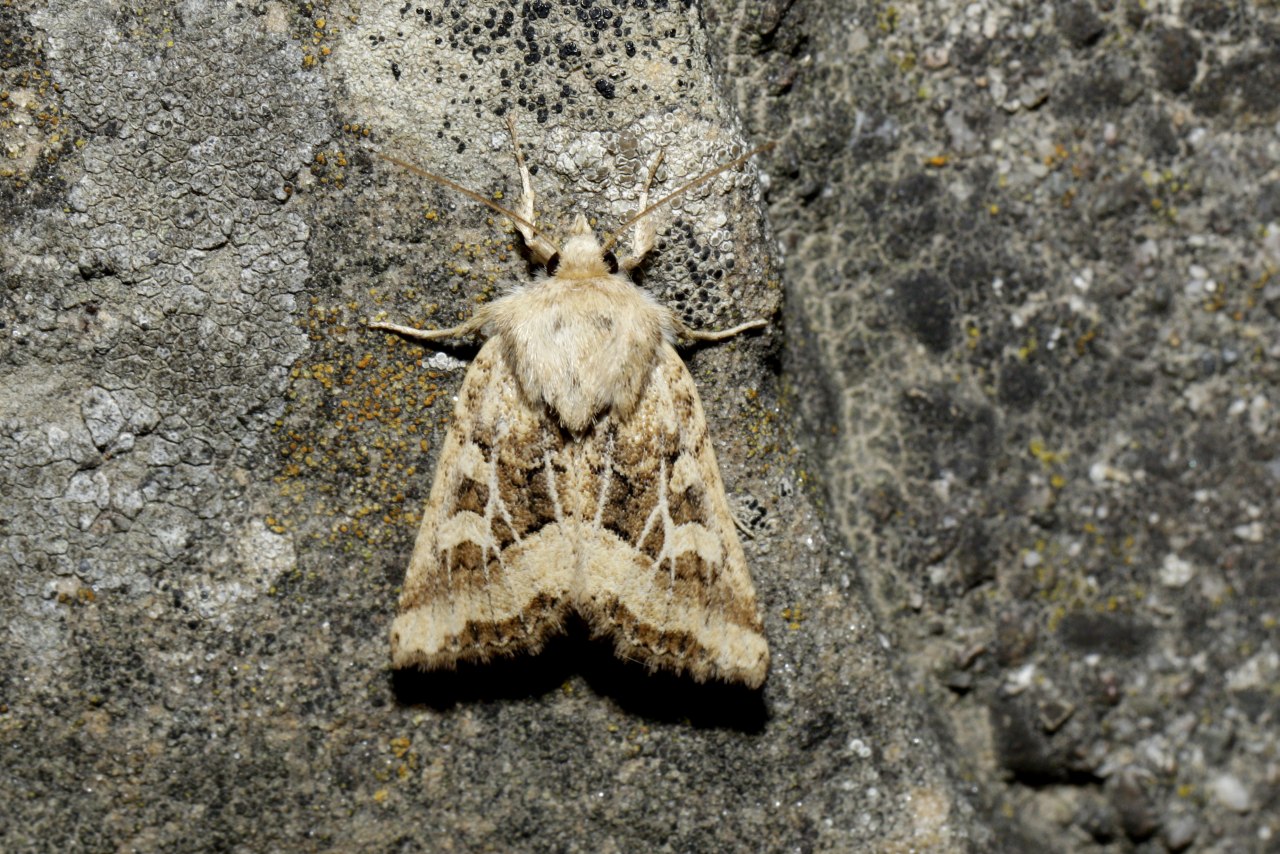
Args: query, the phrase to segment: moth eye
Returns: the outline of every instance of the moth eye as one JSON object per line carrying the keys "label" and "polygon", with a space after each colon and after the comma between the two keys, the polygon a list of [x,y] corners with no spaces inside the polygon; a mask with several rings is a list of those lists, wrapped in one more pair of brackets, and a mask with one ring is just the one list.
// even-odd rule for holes
{"label": "moth eye", "polygon": [[552,254],[545,264],[545,268],[548,275],[554,275],[559,267],[560,261],[560,256],[558,252]]}
{"label": "moth eye", "polygon": [[615,255],[612,251],[606,251],[603,255],[603,259],[608,269],[611,274],[616,274],[619,269],[618,261]]}

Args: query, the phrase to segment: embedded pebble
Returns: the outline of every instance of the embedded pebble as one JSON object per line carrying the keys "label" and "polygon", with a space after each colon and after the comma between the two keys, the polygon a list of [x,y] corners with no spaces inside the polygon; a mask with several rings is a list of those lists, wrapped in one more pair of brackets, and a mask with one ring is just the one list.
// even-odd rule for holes
{"label": "embedded pebble", "polygon": [[1248,812],[1251,808],[1251,802],[1250,793],[1241,781],[1233,774],[1225,773],[1214,778],[1210,783],[1208,788],[1217,801],[1227,808],[1238,813]]}
{"label": "embedded pebble", "polygon": [[94,386],[86,392],[81,403],[81,410],[85,425],[98,449],[105,449],[119,433],[125,424],[125,418],[119,406],[108,390]]}
{"label": "embedded pebble", "polygon": [[1165,848],[1171,852],[1180,852],[1186,850],[1194,841],[1198,833],[1199,827],[1194,815],[1178,814],[1166,820],[1163,827],[1161,838]]}

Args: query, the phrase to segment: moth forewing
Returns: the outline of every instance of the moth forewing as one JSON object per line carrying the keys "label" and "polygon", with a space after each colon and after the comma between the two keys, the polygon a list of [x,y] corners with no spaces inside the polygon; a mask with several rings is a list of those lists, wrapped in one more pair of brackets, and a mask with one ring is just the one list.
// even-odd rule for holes
{"label": "moth forewing", "polygon": [[596,634],[611,638],[618,655],[660,669],[759,687],[767,675],[768,651],[753,585],[730,511],[693,378],[673,346],[679,339],[716,341],[767,324],[761,319],[720,331],[691,330],[671,310],[634,285],[626,273],[652,248],[655,230],[647,215],[679,194],[750,158],[760,148],[683,186],[654,205],[647,205],[648,180],[642,190],[631,251],[620,265],[611,250],[612,236],[602,245],[580,214],[559,246],[537,229],[532,184],[509,119],[523,191],[514,213],[427,171],[413,171],[466,193],[511,217],[547,276],[516,287],[457,327],[429,332],[377,321],[370,326],[426,341],[482,333],[488,338],[467,372],[439,461],[391,631],[392,665],[433,669],[536,650],[576,612]]}

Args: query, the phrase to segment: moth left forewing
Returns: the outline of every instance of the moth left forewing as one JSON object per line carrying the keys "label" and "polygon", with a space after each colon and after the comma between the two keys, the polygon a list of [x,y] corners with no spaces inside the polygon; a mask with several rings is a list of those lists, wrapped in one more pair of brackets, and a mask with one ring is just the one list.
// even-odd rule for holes
{"label": "moth left forewing", "polygon": [[703,411],[691,376],[674,348],[663,342],[637,406],[624,418],[609,418],[581,445],[583,471],[595,471],[590,498],[595,517],[582,526],[582,572],[576,605],[597,633],[611,635],[619,655],[659,668],[688,673],[699,681],[718,679],[758,687],[766,677],[768,654],[753,586],[725,494]]}
{"label": "moth left forewing", "polygon": [[556,467],[563,469],[564,441],[553,423],[522,399],[498,340],[489,341],[470,366],[459,393],[453,424],[446,438],[403,587],[399,613],[391,629],[393,666],[452,667],[461,662],[482,662],[495,656],[537,651],[548,636],[561,628],[572,577],[573,549],[571,534],[561,524],[560,505],[553,498]]}

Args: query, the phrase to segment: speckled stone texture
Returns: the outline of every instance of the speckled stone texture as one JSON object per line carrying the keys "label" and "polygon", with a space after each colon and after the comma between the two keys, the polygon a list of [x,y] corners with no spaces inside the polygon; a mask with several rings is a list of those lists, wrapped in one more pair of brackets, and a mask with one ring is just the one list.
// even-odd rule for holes
{"label": "speckled stone texture", "polygon": [[834,522],[916,694],[929,709],[1005,850],[1262,852],[1280,849],[1280,772],[1277,687],[1280,682],[1280,282],[1280,12],[1274,4],[1092,0],[1045,3],[823,3],[798,1],[708,6],[711,53],[751,137],[780,138],[767,199],[788,287],[787,376]]}
{"label": "speckled stone texture", "polygon": [[[973,491],[1008,432],[980,392],[949,399],[951,376],[1010,330],[973,335],[941,272],[921,270],[911,284],[854,275],[872,262],[888,270],[927,245],[983,246],[948,231],[966,223],[929,214],[953,172],[920,170],[899,132],[922,97],[900,58],[867,81],[885,102],[864,120],[851,70],[811,49],[843,32],[842,52],[879,33],[871,7],[722,7],[645,0],[509,3],[16,3],[0,6],[0,460],[0,851],[519,851],[987,851],[997,843],[972,807],[998,797],[956,776],[984,766],[948,746],[950,692],[921,675],[902,680],[927,651],[912,626],[941,627],[930,643],[948,643],[948,623],[903,612],[886,590],[917,589],[901,533],[947,513],[947,494],[905,463],[926,454],[963,456],[951,500]],[[443,675],[391,674],[386,630],[469,348],[428,350],[364,328],[374,316],[423,325],[449,325],[530,271],[502,217],[373,157],[384,149],[502,200],[518,192],[503,121],[510,114],[518,123],[549,229],[584,211],[607,229],[627,218],[652,155],[666,150],[657,193],[773,136],[783,148],[690,194],[661,215],[660,242],[639,281],[698,327],[771,317],[767,332],[689,351],[732,502],[753,534],[746,544],[775,657],[763,692],[694,684],[617,661],[577,625],[542,655]],[[890,396],[901,378],[866,374],[867,343],[818,322],[820,302],[842,293],[818,269],[821,257],[850,271],[843,306],[879,312],[877,356],[938,374],[938,383],[901,392],[933,433],[883,407],[879,434],[854,420],[850,396],[872,379]],[[848,452],[858,441],[902,488],[868,510],[861,488],[878,485]],[[938,554],[998,555],[1003,534],[956,516],[969,545]],[[995,233],[1010,263],[1044,264],[1043,254],[1022,258],[1016,208]],[[1032,363],[1024,386],[1058,388],[1057,363]],[[1198,585],[1212,570],[1203,554],[1172,544]],[[1047,278],[1022,330],[1059,304]],[[806,256],[804,230],[816,251],[838,217],[849,236]],[[959,672],[996,680],[985,651]],[[976,602],[997,588],[975,557]],[[793,312],[782,315],[783,269],[795,280]],[[806,458],[796,437],[833,428]],[[850,157],[874,180],[851,193]],[[1131,660],[1153,646],[1134,621]],[[786,258],[763,214],[768,190]],[[847,316],[847,329],[869,330],[872,314]],[[894,607],[875,618],[864,589]],[[909,457],[885,455],[892,429]],[[1029,283],[1008,277],[1007,294],[1031,294]],[[969,616],[974,645],[987,624]],[[864,550],[882,525],[882,550]]]}

